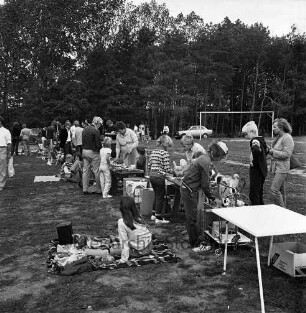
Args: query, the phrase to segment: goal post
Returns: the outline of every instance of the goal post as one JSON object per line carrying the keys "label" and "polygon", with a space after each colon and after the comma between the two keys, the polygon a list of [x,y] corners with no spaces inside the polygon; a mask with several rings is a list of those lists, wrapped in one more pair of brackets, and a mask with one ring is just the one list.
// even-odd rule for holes
{"label": "goal post", "polygon": [[[267,113],[267,114],[271,119],[271,136],[273,139],[273,127],[274,115],[274,111],[201,111],[199,112],[200,116],[200,126],[202,126],[202,115],[209,114],[228,114],[226,115],[233,114],[258,114]],[[200,134],[200,140],[201,138],[201,132]],[[204,126],[206,126],[205,124]]]}

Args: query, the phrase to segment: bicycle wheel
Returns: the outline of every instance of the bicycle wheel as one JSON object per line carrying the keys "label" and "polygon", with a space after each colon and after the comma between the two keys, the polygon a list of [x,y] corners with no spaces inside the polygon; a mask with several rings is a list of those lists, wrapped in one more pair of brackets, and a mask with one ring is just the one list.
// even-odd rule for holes
{"label": "bicycle wheel", "polygon": [[247,206],[251,205],[251,202],[248,196],[242,193],[238,193],[236,194],[231,194],[227,196],[227,201],[228,205],[227,206],[235,207],[236,206]]}

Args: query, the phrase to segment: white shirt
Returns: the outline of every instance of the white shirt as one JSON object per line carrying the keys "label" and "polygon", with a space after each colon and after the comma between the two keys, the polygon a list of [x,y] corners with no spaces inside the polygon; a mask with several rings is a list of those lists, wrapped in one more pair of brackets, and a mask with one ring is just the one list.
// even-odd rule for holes
{"label": "white shirt", "polygon": [[204,154],[206,154],[206,152],[204,148],[199,144],[198,143],[194,143],[190,150],[186,151],[186,157],[188,164],[192,163],[192,161],[193,157],[196,153],[201,152]]}
{"label": "white shirt", "polygon": [[6,128],[2,126],[1,128],[0,126],[0,147],[5,147],[9,144],[11,144],[11,135],[10,131],[6,129]]}
{"label": "white shirt", "polygon": [[109,155],[110,156],[112,152],[111,148],[104,147],[100,149],[100,159],[101,159],[100,163],[100,167],[103,166],[108,165],[107,160],[107,155]]}

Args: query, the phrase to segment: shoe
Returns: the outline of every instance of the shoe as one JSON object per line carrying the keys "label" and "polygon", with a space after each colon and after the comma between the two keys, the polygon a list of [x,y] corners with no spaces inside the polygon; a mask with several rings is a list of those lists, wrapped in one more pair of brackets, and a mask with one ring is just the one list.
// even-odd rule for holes
{"label": "shoe", "polygon": [[156,218],[155,221],[156,224],[168,224],[169,222],[169,220],[161,219]]}
{"label": "shoe", "polygon": [[102,197],[105,199],[110,199],[114,197],[110,195],[106,195]]}
{"label": "shoe", "polygon": [[49,161],[48,160],[47,165],[51,166],[53,164]]}
{"label": "shoe", "polygon": [[194,252],[203,252],[211,250],[211,246],[209,245],[207,245],[203,243],[201,243],[200,246],[196,247],[195,247],[191,250]]}
{"label": "shoe", "polygon": [[90,193],[87,191],[83,191],[84,196],[85,195],[89,195]]}
{"label": "shoe", "polygon": [[151,220],[156,220],[156,216],[155,215],[151,215]]}

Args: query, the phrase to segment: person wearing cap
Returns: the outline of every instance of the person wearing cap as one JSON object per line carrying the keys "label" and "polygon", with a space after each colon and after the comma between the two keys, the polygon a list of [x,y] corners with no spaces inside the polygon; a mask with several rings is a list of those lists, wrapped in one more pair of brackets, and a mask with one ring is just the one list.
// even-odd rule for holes
{"label": "person wearing cap", "polygon": [[186,172],[182,181],[181,192],[182,201],[184,206],[187,232],[189,237],[189,245],[196,253],[201,245],[199,238],[199,230],[197,227],[197,208],[199,193],[200,189],[204,192],[205,196],[212,201],[221,202],[215,199],[210,190],[210,177],[209,173],[211,165],[211,162],[216,162],[225,158],[228,152],[228,147],[223,141],[219,141],[211,144],[208,149],[207,153],[201,155],[196,159],[194,161]]}
{"label": "person wearing cap", "polygon": [[100,133],[99,128],[103,125],[103,121],[101,117],[95,117],[93,119],[92,124],[88,126],[83,130],[82,135],[82,144],[83,150],[82,154],[83,160],[83,172],[82,176],[83,188],[83,194],[89,194],[88,187],[89,189],[90,171],[91,169],[94,174],[96,183],[96,188],[97,188],[95,193],[101,194],[101,189],[99,172],[100,160],[100,149],[102,148],[102,144],[100,138]]}
{"label": "person wearing cap", "polygon": [[116,160],[122,159],[125,165],[129,167],[131,165],[136,165],[137,156],[138,138],[135,132],[131,129],[126,127],[125,123],[121,122],[123,121],[118,121],[116,124],[116,128],[118,132],[117,136],[116,137]]}
{"label": "person wearing cap", "polygon": [[199,153],[206,154],[206,152],[204,148],[199,144],[194,142],[194,139],[192,135],[185,135],[181,138],[180,142],[184,150],[188,165],[190,165],[193,161],[195,155]]}
{"label": "person wearing cap", "polygon": [[267,162],[266,157],[269,150],[264,138],[262,136],[258,136],[258,130],[257,126],[254,121],[250,121],[244,125],[242,129],[242,133],[246,138],[250,140],[250,147],[251,151],[250,158],[250,169],[249,174],[250,184],[249,197],[252,205],[264,205],[263,196],[263,188],[266,176],[267,176]]}
{"label": "person wearing cap", "polygon": [[5,187],[6,183],[8,160],[11,156],[11,135],[10,131],[3,126],[4,120],[4,119],[1,115],[0,118],[0,193]]}

